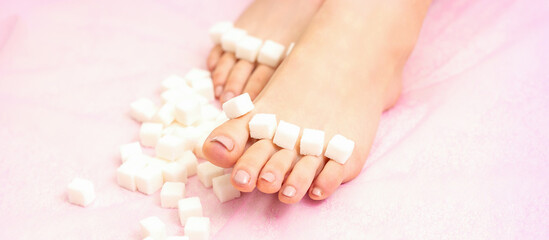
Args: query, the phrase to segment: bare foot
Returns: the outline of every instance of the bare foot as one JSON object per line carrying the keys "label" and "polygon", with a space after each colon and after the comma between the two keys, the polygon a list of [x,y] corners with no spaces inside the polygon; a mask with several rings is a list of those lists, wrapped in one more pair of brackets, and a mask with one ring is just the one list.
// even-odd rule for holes
{"label": "bare foot", "polygon": [[[323,0],[255,0],[242,14],[235,22],[235,27],[246,30],[248,34],[265,40],[272,40],[281,44],[287,47],[291,42],[295,42],[304,30],[307,25],[314,14],[320,6]],[[250,61],[236,59],[234,53],[223,52],[220,45],[216,45],[212,50],[207,60],[207,65],[212,74],[214,85],[215,95],[223,102],[243,92],[248,92],[253,100],[258,95],[272,75],[275,69],[267,65],[251,63]]]}
{"label": "bare foot", "polygon": [[[291,54],[277,70],[263,92],[255,99],[255,109],[242,117],[230,120],[213,131],[205,142],[203,150],[208,160],[219,166],[226,167],[234,166],[232,177],[233,185],[241,191],[250,192],[256,187],[264,193],[278,193],[279,200],[286,203],[296,203],[307,193],[313,200],[322,200],[331,195],[340,184],[351,180],[359,174],[366,160],[375,135],[381,113],[392,106],[398,99],[402,69],[415,44],[429,2],[389,1],[351,1],[327,0],[316,15]],[[278,119],[293,123],[303,128],[319,129],[326,131],[326,142],[336,134],[341,134],[357,143],[350,159],[343,165],[322,157],[300,156],[298,144],[294,150],[282,149],[273,144],[271,140],[258,140],[246,149],[246,143],[253,140],[249,139],[248,122],[255,113],[275,113]]]}

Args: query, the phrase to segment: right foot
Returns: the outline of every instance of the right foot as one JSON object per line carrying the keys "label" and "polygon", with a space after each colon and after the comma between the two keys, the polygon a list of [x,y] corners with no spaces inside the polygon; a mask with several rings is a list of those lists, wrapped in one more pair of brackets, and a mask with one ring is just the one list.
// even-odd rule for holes
{"label": "right foot", "polygon": [[[235,22],[235,27],[243,29],[247,31],[249,35],[265,40],[272,40],[288,47],[291,43],[296,41],[307,25],[314,14],[320,6],[323,0],[255,0],[242,14]],[[252,63],[248,61],[236,59],[234,53],[224,52],[218,43],[212,50],[207,60],[208,69],[212,72],[212,78],[214,85],[214,90],[215,96],[219,98],[222,103],[244,92],[248,92],[253,100],[263,88],[273,73],[275,69],[267,65]]]}

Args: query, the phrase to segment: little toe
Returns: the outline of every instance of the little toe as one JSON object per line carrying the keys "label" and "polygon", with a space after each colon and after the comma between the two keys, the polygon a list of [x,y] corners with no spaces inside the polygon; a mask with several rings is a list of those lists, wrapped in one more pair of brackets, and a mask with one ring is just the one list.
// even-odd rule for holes
{"label": "little toe", "polygon": [[244,87],[248,79],[254,68],[255,64],[245,60],[239,60],[234,66],[230,73],[224,86],[223,92],[220,98],[221,104],[229,100],[233,97],[241,94]]}
{"label": "little toe", "polygon": [[207,66],[209,71],[210,71],[214,70],[219,60],[223,53],[223,51],[221,47],[222,46],[218,44],[214,46],[214,47],[211,51],[207,59]]}
{"label": "little toe", "polygon": [[262,169],[256,184],[258,189],[262,192],[267,193],[274,193],[279,191],[284,179],[286,175],[295,163],[297,159],[297,154],[294,150],[281,149],[272,156],[265,165]]}
{"label": "little toe", "polygon": [[212,79],[214,86],[214,92],[217,97],[221,94],[224,85],[226,81],[228,76],[236,62],[236,59],[233,53],[230,53],[226,52],[221,55],[221,57],[218,61],[216,66],[212,73]]}
{"label": "little toe", "polygon": [[331,160],[326,163],[324,167],[320,173],[316,178],[309,192],[309,196],[314,200],[321,200],[325,199],[331,195],[341,184],[344,178],[344,166],[334,161]]}
{"label": "little toe", "polygon": [[267,161],[275,152],[276,148],[274,144],[269,140],[260,140],[253,144],[247,149],[234,166],[232,174],[232,182],[235,187],[240,191],[245,192],[251,192],[255,188],[258,175],[261,170]]}
{"label": "little toe", "polygon": [[261,91],[265,86],[274,72],[275,70],[274,68],[262,64],[258,65],[249,78],[249,79],[243,91],[249,93],[250,96],[253,101],[255,98]]}
{"label": "little toe", "polygon": [[289,175],[285,181],[281,191],[279,193],[279,200],[285,203],[290,204],[295,203],[300,201],[307,192],[312,183],[317,171],[321,165],[323,161],[322,157],[312,156],[304,156],[297,162]]}

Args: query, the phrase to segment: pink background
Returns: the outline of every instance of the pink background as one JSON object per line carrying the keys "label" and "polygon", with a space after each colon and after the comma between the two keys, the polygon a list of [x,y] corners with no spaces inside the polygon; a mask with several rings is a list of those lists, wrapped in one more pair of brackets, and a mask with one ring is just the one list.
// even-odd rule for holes
{"label": "pink background", "polygon": [[[549,2],[545,0],[518,1],[502,0],[447,0],[435,2],[429,12],[418,45],[406,68],[404,92],[398,105],[383,115],[376,141],[362,174],[356,180],[344,185],[328,200],[316,203],[308,199],[291,206],[279,203],[275,196],[255,192],[225,204],[219,204],[211,190],[204,190],[194,177],[189,183],[188,195],[202,197],[205,214],[211,218],[214,239],[548,239],[549,233]],[[55,1],[0,0],[0,239],[140,239],[138,221],[153,214],[167,223],[169,234],[183,234],[183,229],[178,225],[177,211],[159,208],[159,193],[149,196],[130,192],[116,186],[115,169],[119,165],[118,146],[136,140],[139,125],[127,116],[130,101],[145,96],[158,100],[159,82],[170,73],[182,74],[192,67],[204,67],[205,57],[212,46],[207,35],[207,28],[218,20],[235,19],[250,1],[150,0],[61,0]],[[65,186],[75,177],[90,178],[96,185],[97,199],[89,208],[81,208],[66,202]]]}

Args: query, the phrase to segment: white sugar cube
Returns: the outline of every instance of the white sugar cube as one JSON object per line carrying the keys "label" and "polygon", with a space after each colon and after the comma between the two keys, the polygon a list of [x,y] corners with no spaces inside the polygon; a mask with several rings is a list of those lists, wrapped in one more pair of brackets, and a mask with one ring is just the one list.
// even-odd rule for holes
{"label": "white sugar cube", "polygon": [[131,117],[140,122],[144,122],[149,121],[153,118],[157,110],[157,106],[150,100],[145,98],[141,98],[131,103],[130,108],[130,113]]}
{"label": "white sugar cube", "polygon": [[235,188],[231,183],[231,174],[224,174],[226,175],[219,176],[212,179],[212,183],[213,189],[214,192],[217,197],[222,203],[240,197],[241,194],[240,191]]}
{"label": "white sugar cube", "polygon": [[195,92],[196,93],[202,96],[208,100],[209,101],[213,101],[215,98],[213,86],[213,82],[211,78],[207,77],[208,78],[197,78],[190,80],[190,84]]}
{"label": "white sugar cube", "polygon": [[184,164],[187,171],[187,177],[190,177],[195,175],[197,171],[197,167],[198,163],[196,156],[194,155],[192,151],[185,151],[181,157],[176,161]]}
{"label": "white sugar cube", "polygon": [[199,179],[206,188],[210,188],[212,185],[212,179],[218,176],[220,176],[224,174],[223,168],[216,166],[213,164],[209,162],[203,162],[197,166],[197,174]]}
{"label": "white sugar cube", "polygon": [[157,112],[153,118],[152,121],[163,124],[163,126],[167,126],[171,124],[174,121],[175,117],[175,103],[171,102],[168,102],[162,106]]}
{"label": "white sugar cube", "polygon": [[199,78],[197,79],[204,78],[209,78],[211,77],[211,73],[209,71],[202,69],[196,68],[192,68],[185,76],[185,78],[189,84],[192,80]]}
{"label": "white sugar cube", "polygon": [[242,38],[237,44],[236,49],[236,58],[241,59],[243,59],[253,63],[255,62],[258,54],[263,42],[261,39],[251,36],[247,35]]}
{"label": "white sugar cube", "polygon": [[187,170],[186,165],[182,162],[178,161],[177,161],[166,164],[162,167],[164,182],[181,182],[186,183],[187,181]]}
{"label": "white sugar cube", "polygon": [[323,131],[312,129],[305,128],[303,131],[300,142],[300,154],[305,155],[309,155],[320,156],[322,153],[324,145],[324,140],[325,134]]}
{"label": "white sugar cube", "polygon": [[165,91],[161,93],[161,98],[163,102],[164,103],[173,102],[177,102],[191,97],[196,94],[195,93],[193,89],[189,86],[185,85],[182,85],[182,86],[176,89],[170,89]]}
{"label": "white sugar cube", "polygon": [[149,165],[137,171],[135,178],[135,182],[137,187],[137,190],[143,193],[148,195],[152,194],[157,191],[162,187],[163,181],[163,174],[161,168],[151,165]]}
{"label": "white sugar cube", "polygon": [[236,50],[236,46],[239,41],[245,36],[248,34],[245,30],[237,28],[232,28],[226,32],[222,35],[221,40],[222,49],[227,52],[233,52]]}
{"label": "white sugar cube", "polygon": [[125,162],[130,156],[134,155],[138,155],[142,154],[142,149],[139,143],[140,142],[135,142],[126,144],[120,146],[120,154],[122,162]]}
{"label": "white sugar cube", "polygon": [[244,93],[229,100],[222,105],[223,110],[229,119],[233,119],[241,116],[253,110],[254,106],[248,93]]}
{"label": "white sugar cube", "polygon": [[149,217],[141,220],[140,223],[141,228],[143,237],[150,237],[153,239],[165,239],[167,234],[166,231],[166,227],[164,223],[157,217],[153,216],[154,217]]}
{"label": "white sugar cube", "polygon": [[95,199],[95,195],[94,186],[92,182],[88,180],[80,178],[75,178],[68,184],[68,199],[70,203],[84,207],[88,206]]}
{"label": "white sugar cube", "polygon": [[185,236],[170,236],[165,239],[167,240],[189,240],[189,237]]}
{"label": "white sugar cube", "polygon": [[203,215],[202,206],[199,198],[197,197],[187,197],[189,198],[185,198],[178,201],[178,211],[181,225],[184,226],[188,218],[193,217],[202,217]]}
{"label": "white sugar cube", "polygon": [[210,222],[209,218],[205,217],[190,217],[187,221],[184,229],[185,235],[189,237],[190,240],[208,240],[209,238],[210,226]]}
{"label": "white sugar cube", "polygon": [[221,112],[216,106],[208,104],[209,105],[204,105],[201,110],[202,116],[201,116],[203,121],[213,121],[218,117]]}
{"label": "white sugar cube", "polygon": [[345,163],[349,158],[352,154],[355,145],[354,141],[348,139],[341,135],[337,134],[330,140],[327,146],[326,151],[324,155],[329,158],[341,164],[345,164]]}
{"label": "white sugar cube", "polygon": [[276,145],[282,148],[293,150],[295,146],[297,139],[299,135],[300,129],[298,126],[281,120],[278,125],[273,141]]}
{"label": "white sugar cube", "polygon": [[259,52],[257,60],[259,63],[267,65],[272,67],[276,67],[279,63],[283,56],[285,47],[284,46],[280,44],[270,40],[266,40]]}
{"label": "white sugar cube", "polygon": [[286,52],[286,57],[290,54],[293,49],[293,48],[295,44],[295,42],[292,42],[289,46]]}
{"label": "white sugar cube", "polygon": [[178,137],[174,136],[169,136],[169,135],[163,137],[159,139],[155,149],[157,157],[172,161],[174,161],[180,157],[183,153],[185,151],[184,146],[184,140]]}
{"label": "white sugar cube", "polygon": [[167,164],[172,163],[172,161],[163,159],[161,158],[151,157],[147,156],[146,161],[148,166],[154,166],[158,168],[163,169]]}
{"label": "white sugar cube", "polygon": [[159,123],[143,123],[141,126],[139,135],[141,142],[142,146],[155,147],[163,132],[163,125]]}
{"label": "white sugar cube", "polygon": [[209,34],[212,41],[216,44],[222,43],[221,42],[221,38],[223,35],[225,33],[234,27],[233,22],[223,21],[215,24],[209,29]]}
{"label": "white sugar cube", "polygon": [[258,113],[253,116],[248,125],[249,125],[250,137],[257,139],[272,139],[275,133],[277,126],[277,122],[275,114],[270,114]]}
{"label": "white sugar cube", "polygon": [[185,192],[185,183],[179,182],[165,182],[161,190],[160,196],[161,200],[161,206],[164,208],[177,208],[178,206],[178,201],[184,198]]}
{"label": "white sugar cube", "polygon": [[192,125],[192,124],[200,119],[201,115],[201,105],[200,101],[194,98],[190,98],[183,100],[179,101],[176,105],[175,113],[175,117],[178,122],[186,126]]}
{"label": "white sugar cube", "polygon": [[135,177],[139,171],[147,165],[147,161],[146,160],[148,157],[144,155],[133,155],[119,167],[117,169],[117,183],[122,187],[128,190],[132,191],[136,191]]}
{"label": "white sugar cube", "polygon": [[163,90],[176,89],[186,86],[187,84],[184,78],[181,77],[177,75],[171,75],[164,80],[161,83]]}

